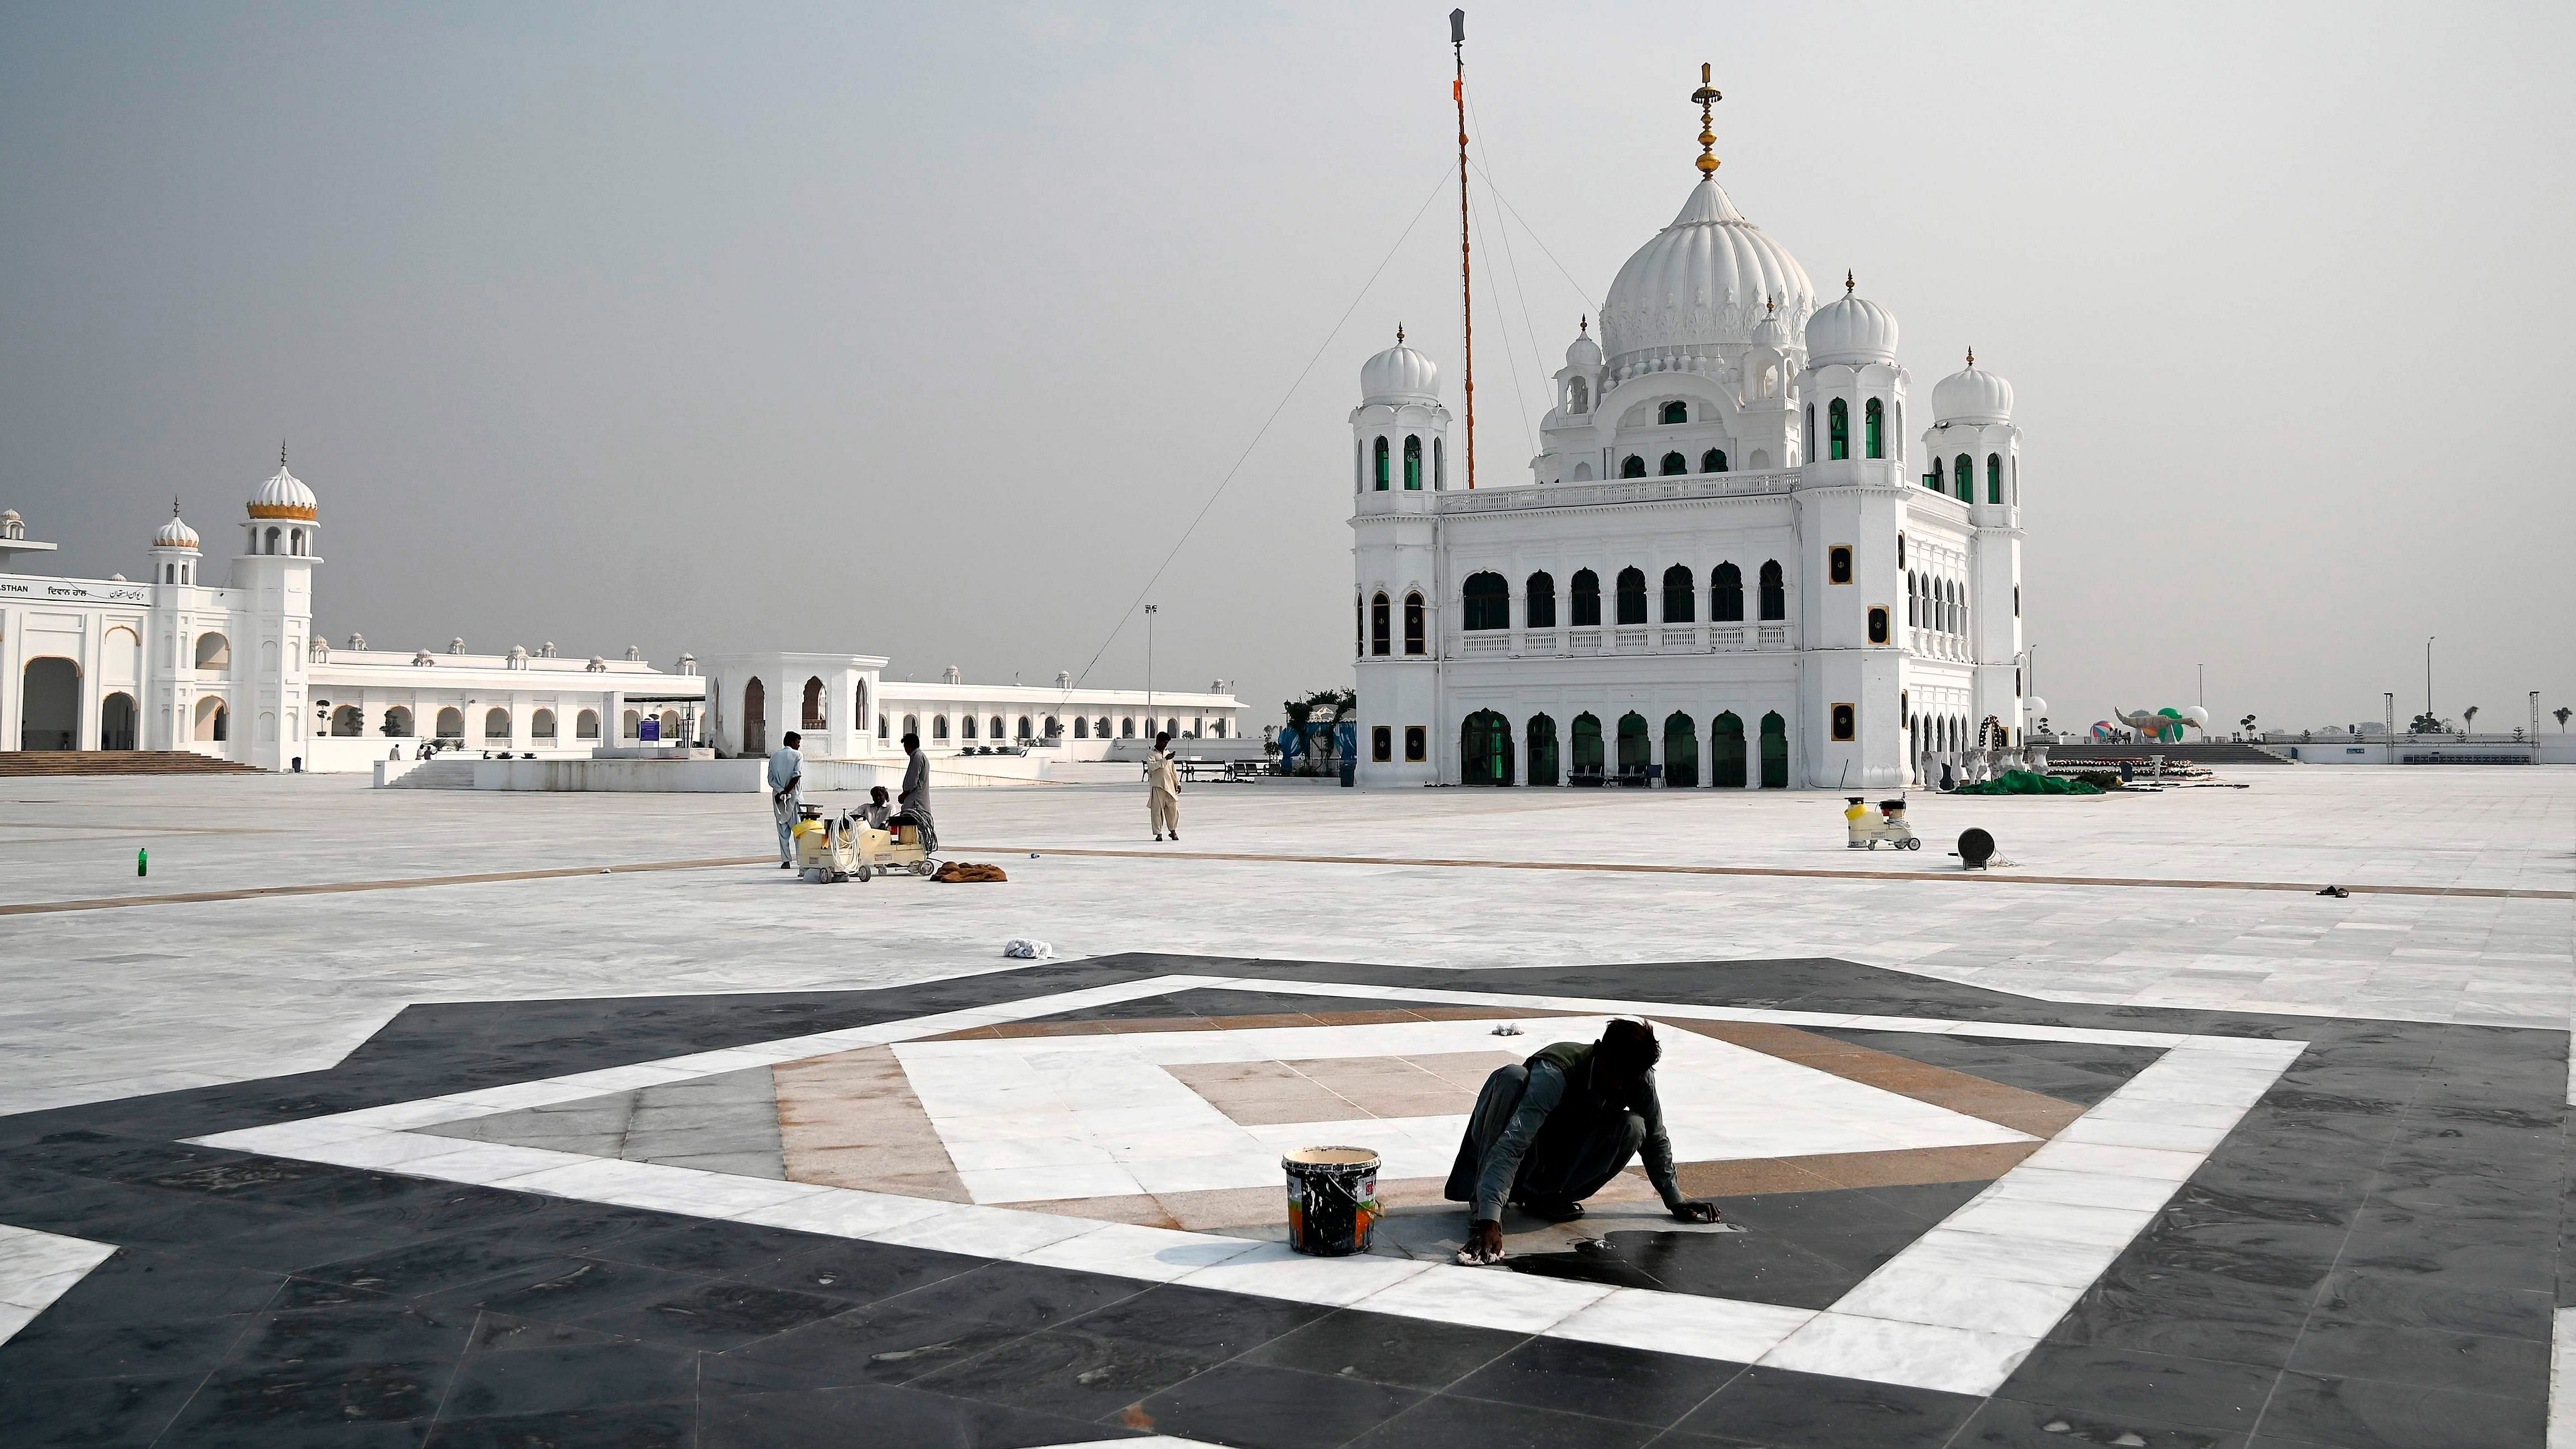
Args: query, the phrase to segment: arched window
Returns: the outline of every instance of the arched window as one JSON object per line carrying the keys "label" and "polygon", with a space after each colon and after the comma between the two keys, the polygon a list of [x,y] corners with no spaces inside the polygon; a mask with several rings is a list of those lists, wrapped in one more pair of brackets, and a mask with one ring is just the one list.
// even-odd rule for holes
{"label": "arched window", "polygon": [[987,738],[998,740],[1005,738],[1005,723],[1002,716],[993,716],[990,720],[990,728]]}
{"label": "arched window", "polygon": [[454,707],[445,707],[440,709],[436,718],[436,738],[461,740],[464,735],[464,718],[461,710]]}
{"label": "arched window", "polygon": [[550,741],[557,739],[557,717],[553,710],[540,708],[533,712],[531,718],[531,738]]}
{"label": "arched window", "polygon": [[1761,724],[1761,788],[1787,788],[1789,781],[1785,721],[1776,711],[1765,714]]}
{"label": "arched window", "polygon": [[1531,574],[1526,582],[1525,627],[1531,629],[1554,629],[1557,625],[1555,591],[1552,576],[1544,571]]}
{"label": "arched window", "polygon": [[1900,531],[1896,541],[1896,565],[1901,569],[1906,568],[1906,556],[1907,542],[1905,534]]}
{"label": "arched window", "polygon": [[1837,397],[1828,404],[1828,439],[1829,459],[1842,460],[1849,458],[1849,420],[1847,402]]}
{"label": "arched window", "polygon": [[2000,506],[2004,501],[2003,474],[2001,454],[1989,454],[1987,461],[1987,504]]}
{"label": "arched window", "polygon": [[1593,481],[1593,474],[1591,465],[1589,461],[1577,461],[1569,481],[1579,482]]}
{"label": "arched window", "polygon": [[1686,423],[1688,419],[1688,409],[1686,403],[1681,401],[1668,401],[1661,406],[1660,422],[1667,425]]}
{"label": "arched window", "polygon": [[1435,491],[1445,489],[1445,440],[1435,434],[1433,441],[1433,486]]}
{"label": "arched window", "polygon": [[1621,465],[1621,477],[1626,478],[1642,478],[1647,476],[1646,462],[1641,455],[1629,455]]}
{"label": "arched window", "polygon": [[1784,579],[1782,568],[1776,560],[1764,562],[1759,577],[1759,591],[1760,619],[1766,621],[1785,620],[1786,614]]}
{"label": "arched window", "polygon": [[1421,439],[1419,435],[1407,435],[1403,450],[1403,486],[1406,491],[1419,491],[1422,486],[1422,456]]}
{"label": "arched window", "polygon": [[1953,490],[1957,499],[1964,501],[1973,501],[1973,461],[1970,455],[1963,453],[1955,456],[1953,470]]}
{"label": "arched window", "polygon": [[1805,407],[1803,442],[1806,456],[1812,459],[1815,455],[1816,420],[1814,407],[1811,402]]}
{"label": "arched window", "polygon": [[[932,720],[932,739],[937,740],[947,740],[949,736],[949,721],[945,715],[935,715]],[[971,727],[972,719],[970,715],[967,722]]]}
{"label": "arched window", "polygon": [[1744,591],[1740,569],[1730,561],[1716,567],[1712,576],[1712,622],[1741,622],[1744,618]]}
{"label": "arched window", "polygon": [[960,724],[961,738],[968,740],[978,739],[979,729],[979,722],[978,717],[969,714],[962,717]]}
{"label": "arched window", "polygon": [[1884,456],[1884,411],[1882,401],[1876,397],[1866,400],[1864,411],[1864,457],[1878,460]]}
{"label": "arched window", "polygon": [[576,719],[576,738],[594,740],[600,736],[600,718],[597,710],[585,709],[579,712]]}
{"label": "arched window", "polygon": [[1920,610],[1920,589],[1919,582],[1913,573],[1909,571],[1907,575],[1908,626],[1919,627],[1921,623]]}
{"label": "arched window", "polygon": [[1677,711],[1668,716],[1663,729],[1663,784],[1667,787],[1696,787],[1699,783],[1697,731],[1694,719],[1685,712]]}
{"label": "arched window", "polygon": [[1391,602],[1387,594],[1381,591],[1374,595],[1370,607],[1370,655],[1382,657],[1390,654],[1392,625]]}
{"label": "arched window", "polygon": [[[748,755],[762,755],[769,752],[766,741],[765,684],[755,675],[744,684],[741,727],[742,749]],[[622,738],[635,738],[637,734],[637,717],[630,710],[624,718]]]}
{"label": "arched window", "polygon": [[295,556],[301,556],[305,554],[305,532],[300,528],[290,530],[289,553]]}
{"label": "arched window", "polygon": [[824,687],[819,677],[809,677],[804,686],[801,704],[801,729],[816,730],[825,728]]}
{"label": "arched window", "polygon": [[229,665],[229,642],[225,635],[211,631],[197,636],[194,653],[195,667],[199,669],[226,669]]}
{"label": "arched window", "polygon": [[917,715],[908,714],[903,717],[902,726],[903,734],[919,738],[919,723]]}
{"label": "arched window", "polygon": [[1105,716],[1096,717],[1093,728],[1093,733],[1096,738],[1107,739],[1111,737],[1111,723],[1109,717]]}
{"label": "arched window", "polygon": [[1570,380],[1568,392],[1568,412],[1575,414],[1582,414],[1588,411],[1588,386],[1585,378],[1577,377]]}
{"label": "arched window", "polygon": [[1087,739],[1090,734],[1088,717],[1075,717],[1072,736],[1076,739]]}
{"label": "arched window", "polygon": [[1135,719],[1131,717],[1123,717],[1121,721],[1120,737],[1125,738],[1135,738]]}
{"label": "arched window", "polygon": [[1373,479],[1376,491],[1386,491],[1390,484],[1390,451],[1388,439],[1382,435],[1375,438]]}
{"label": "arched window", "polygon": [[1570,581],[1571,605],[1571,627],[1596,627],[1601,623],[1600,592],[1597,576],[1591,569],[1577,571]]}
{"label": "arched window", "polygon": [[1695,622],[1696,581],[1693,571],[1685,565],[1675,564],[1664,572],[1662,584],[1662,606],[1663,622],[1667,624]]}
{"label": "arched window", "polygon": [[1701,472],[1706,473],[1723,473],[1729,471],[1729,462],[1727,454],[1721,449],[1712,448],[1703,453],[1701,461]]}
{"label": "arched window", "polygon": [[876,717],[876,734],[878,739],[883,740],[889,738],[889,720],[887,714],[883,712],[879,712]]}
{"label": "arched window", "polygon": [[1672,451],[1663,455],[1660,461],[1659,472],[1661,476],[1674,476],[1686,474],[1688,470],[1688,464],[1684,455],[1678,451]]}
{"label": "arched window", "polygon": [[678,710],[666,709],[660,717],[660,740],[666,744],[681,741],[682,721]]}
{"label": "arched window", "polygon": [[1480,710],[1463,720],[1461,731],[1461,784],[1471,786],[1508,786],[1514,783],[1513,745],[1508,719],[1492,710]]}
{"label": "arched window", "polygon": [[266,530],[264,538],[265,546],[262,552],[273,555],[278,553],[281,539],[281,529],[273,526]]}
{"label": "arched window", "polygon": [[508,710],[501,708],[487,709],[482,732],[484,739],[508,739],[511,734],[511,717]]}
{"label": "arched window", "polygon": [[1740,717],[1730,711],[1721,713],[1712,721],[1711,740],[1711,785],[1720,788],[1744,788],[1750,783],[1746,777],[1747,750],[1744,725]]}
{"label": "arched window", "polygon": [[1425,611],[1423,598],[1418,591],[1409,591],[1404,600],[1404,651],[1407,656],[1422,656],[1425,652]]}
{"label": "arched window", "polygon": [[1588,711],[1576,717],[1572,725],[1572,749],[1571,768],[1577,774],[1602,775],[1604,768],[1604,754],[1602,728],[1597,716]]}
{"label": "arched window", "polygon": [[1509,629],[1510,625],[1508,584],[1500,573],[1480,572],[1467,577],[1462,594],[1462,629],[1469,631]]}
{"label": "arched window", "polygon": [[387,708],[380,730],[382,734],[391,738],[410,738],[413,734],[413,714],[409,708],[398,706]]}
{"label": "arched window", "polygon": [[[1023,716],[1018,718],[1014,738],[1018,740],[1026,741],[1034,737],[1031,717]],[[1055,733],[1051,728],[1049,734]]]}
{"label": "arched window", "polygon": [[1366,454],[1364,445],[1356,438],[1354,444],[1354,484],[1355,492],[1364,492],[1366,488]]}
{"label": "arched window", "polygon": [[1525,739],[1527,758],[1526,780],[1530,786],[1557,786],[1560,782],[1557,735],[1555,722],[1551,716],[1539,713],[1528,721]]}
{"label": "arched window", "polygon": [[334,737],[362,737],[364,732],[363,710],[357,705],[344,705],[336,708],[331,715],[330,734]]}
{"label": "arched window", "polygon": [[1367,607],[1365,601],[1355,595],[1354,602],[1354,657],[1366,655],[1366,621]]}
{"label": "arched window", "polygon": [[1641,625],[1647,623],[1647,590],[1645,577],[1641,568],[1629,567],[1621,571],[1617,578],[1616,621],[1619,625]]}
{"label": "arched window", "polygon": [[1620,775],[1641,774],[1652,762],[1652,748],[1647,721],[1642,715],[1632,711],[1623,715],[1618,722],[1616,735],[1617,767]]}

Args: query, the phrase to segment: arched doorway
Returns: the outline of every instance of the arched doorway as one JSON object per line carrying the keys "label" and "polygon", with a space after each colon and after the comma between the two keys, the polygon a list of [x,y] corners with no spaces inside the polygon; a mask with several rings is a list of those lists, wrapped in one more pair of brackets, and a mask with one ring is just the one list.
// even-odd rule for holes
{"label": "arched doorway", "polygon": [[1512,740],[1508,720],[1497,712],[1485,710],[1469,715],[1462,725],[1462,783],[1471,786],[1510,786],[1515,780]]}
{"label": "arched doorway", "polygon": [[441,707],[435,719],[436,739],[462,741],[464,733],[464,716],[461,709],[454,707]]}
{"label": "arched doorway", "polygon": [[765,689],[761,680],[755,677],[746,682],[743,693],[742,751],[747,755],[766,755]]}
{"label": "arched doorway", "polygon": [[1789,783],[1788,750],[1784,719],[1776,712],[1768,712],[1761,721],[1761,788],[1787,788]]}
{"label": "arched doorway", "polygon": [[1526,731],[1527,759],[1527,783],[1532,786],[1555,786],[1561,783],[1556,723],[1550,715],[1540,714],[1529,719]]}
{"label": "arched doorway", "polygon": [[21,699],[22,717],[20,749],[33,751],[67,751],[77,748],[80,716],[81,673],[78,665],[69,658],[49,656],[29,660],[23,671]]}
{"label": "arched doorway", "polygon": [[1641,776],[1652,762],[1652,752],[1647,723],[1643,716],[1632,711],[1621,716],[1617,731],[1617,760],[1619,773],[1624,777],[1633,773]]}
{"label": "arched doorway", "polygon": [[1719,715],[1712,722],[1711,783],[1718,788],[1744,788],[1747,784],[1747,745],[1743,720],[1730,710]]}
{"label": "arched doorway", "polygon": [[132,750],[137,747],[136,736],[139,712],[133,696],[120,692],[110,694],[101,703],[100,748],[104,750]]}
{"label": "arched doorway", "polygon": [[1664,722],[1664,763],[1663,782],[1668,787],[1695,787],[1699,784],[1698,743],[1695,720],[1685,712],[1675,711]]}
{"label": "arched doorway", "polygon": [[221,698],[210,695],[202,697],[197,703],[194,713],[194,739],[201,742],[227,742],[229,735],[229,709]]}
{"label": "arched doorway", "polygon": [[1596,715],[1586,711],[1573,721],[1571,770],[1575,776],[1591,776],[1597,781],[1604,771],[1604,751],[1601,724]]}
{"label": "arched doorway", "polygon": [[819,677],[810,677],[804,686],[801,717],[802,721],[801,728],[807,730],[820,730],[826,728],[823,700],[824,687]]}

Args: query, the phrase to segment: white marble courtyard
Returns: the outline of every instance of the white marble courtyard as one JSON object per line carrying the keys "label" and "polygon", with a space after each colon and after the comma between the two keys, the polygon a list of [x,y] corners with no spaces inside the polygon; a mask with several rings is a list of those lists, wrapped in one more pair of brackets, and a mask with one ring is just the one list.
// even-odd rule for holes
{"label": "white marble courtyard", "polygon": [[[1916,799],[1920,855],[1844,851],[1836,796],[1807,792],[1355,791],[1287,783],[1192,788],[1180,847],[1150,845],[1133,786],[957,791],[940,800],[947,854],[1005,865],[1009,884],[966,888],[903,880],[819,888],[758,865],[644,866],[750,858],[769,848],[769,822],[758,801],[716,796],[507,796],[369,791],[352,780],[310,777],[10,781],[0,793],[0,951],[12,986],[0,1008],[0,1112],[77,1104],[331,1065],[409,1002],[877,986],[1003,968],[1002,941],[1035,935],[1066,957],[1140,951],[1491,969],[1608,962],[1827,956],[2055,1000],[2564,1027],[2576,984],[2576,772],[2547,769],[2335,770],[2285,767],[2231,773],[2251,788],[2084,800]],[[1969,824],[1991,829],[2017,869],[1963,880],[1942,851]],[[519,871],[554,875],[466,884],[419,883]],[[2311,894],[2327,881],[2356,888],[2348,900]]]}

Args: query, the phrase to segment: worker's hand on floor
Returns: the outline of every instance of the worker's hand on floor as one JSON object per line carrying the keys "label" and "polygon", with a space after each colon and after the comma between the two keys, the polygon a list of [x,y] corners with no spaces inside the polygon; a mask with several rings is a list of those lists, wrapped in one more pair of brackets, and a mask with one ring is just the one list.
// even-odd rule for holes
{"label": "worker's hand on floor", "polygon": [[1672,1216],[1681,1221],[1695,1223],[1714,1223],[1720,1221],[1720,1214],[1715,1204],[1705,1201],[1686,1201],[1671,1209]]}
{"label": "worker's hand on floor", "polygon": [[1498,1262],[1504,1255],[1503,1239],[1499,1222],[1494,1220],[1479,1220],[1472,1223],[1466,1241],[1466,1254],[1482,1262]]}

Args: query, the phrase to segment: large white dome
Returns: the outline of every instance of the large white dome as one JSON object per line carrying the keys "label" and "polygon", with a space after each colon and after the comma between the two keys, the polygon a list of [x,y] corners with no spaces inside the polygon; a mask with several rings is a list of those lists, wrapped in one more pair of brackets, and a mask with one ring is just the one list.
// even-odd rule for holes
{"label": "large white dome", "polygon": [[290,473],[282,460],[279,470],[263,483],[247,507],[252,518],[283,518],[314,520],[318,517],[316,496],[309,487]]}
{"label": "large white dome", "polygon": [[1892,312],[1878,304],[1858,297],[1847,274],[1846,294],[1818,309],[1806,324],[1805,335],[1810,364],[1894,363],[1899,332]]}
{"label": "large white dome", "polygon": [[1374,355],[1362,366],[1361,381],[1364,404],[1439,403],[1437,367],[1426,354],[1405,344],[1400,328],[1396,345]]}
{"label": "large white dome", "polygon": [[1776,298],[1780,314],[1793,326],[1813,308],[1813,284],[1794,256],[1741,215],[1712,178],[1699,181],[1677,217],[1626,262],[1615,278],[1602,310],[1604,347],[1614,368],[1643,353],[1746,344],[1766,314],[1766,302]]}
{"label": "large white dome", "polygon": [[1932,391],[1935,420],[1939,422],[1996,423],[2010,421],[2015,395],[2009,382],[1996,373],[1977,368],[1972,350],[1964,369],[1941,380]]}

